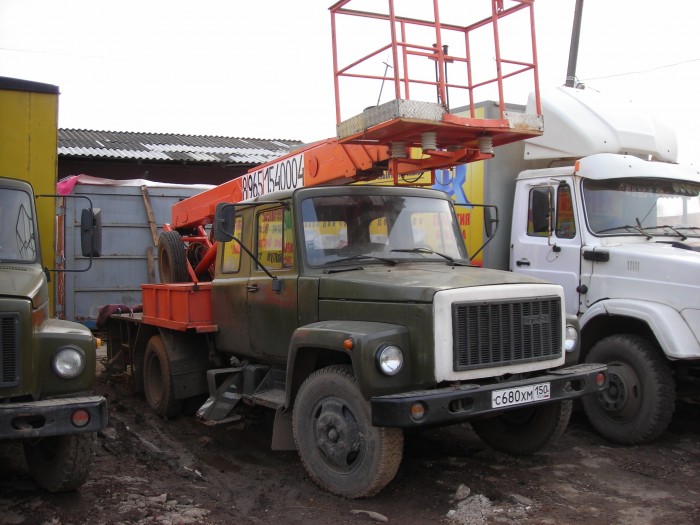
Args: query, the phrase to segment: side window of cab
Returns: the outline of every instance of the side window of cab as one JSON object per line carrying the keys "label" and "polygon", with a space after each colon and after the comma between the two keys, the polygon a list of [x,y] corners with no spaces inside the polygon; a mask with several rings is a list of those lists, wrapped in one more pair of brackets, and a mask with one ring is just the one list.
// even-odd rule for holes
{"label": "side window of cab", "polygon": [[280,207],[263,211],[257,214],[257,257],[264,266],[271,270],[283,270],[294,266],[294,243],[292,219],[290,209]]}
{"label": "side window of cab", "polygon": [[571,190],[569,184],[560,184],[557,188],[556,228],[555,231],[557,237],[565,239],[573,239],[576,235],[576,228]]}
{"label": "side window of cab", "polygon": [[551,187],[547,186],[541,187],[535,187],[530,190],[528,212],[528,220],[527,233],[529,236],[548,237],[551,225],[553,194]]}
{"label": "side window of cab", "polygon": [[[235,273],[240,270],[241,256],[241,249],[240,244],[236,241],[233,240],[222,243],[223,254],[222,259],[222,265],[221,269],[222,273]],[[234,237],[241,240],[243,218],[239,215],[235,218],[234,229]]]}

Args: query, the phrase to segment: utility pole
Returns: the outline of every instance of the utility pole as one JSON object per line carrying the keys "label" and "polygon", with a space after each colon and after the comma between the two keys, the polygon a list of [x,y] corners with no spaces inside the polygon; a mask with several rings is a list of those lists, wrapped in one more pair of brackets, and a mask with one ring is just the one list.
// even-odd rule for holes
{"label": "utility pole", "polygon": [[566,81],[565,85],[568,87],[576,87],[576,68],[578,52],[580,31],[583,6],[583,0],[576,0],[574,17],[571,40],[569,57]]}

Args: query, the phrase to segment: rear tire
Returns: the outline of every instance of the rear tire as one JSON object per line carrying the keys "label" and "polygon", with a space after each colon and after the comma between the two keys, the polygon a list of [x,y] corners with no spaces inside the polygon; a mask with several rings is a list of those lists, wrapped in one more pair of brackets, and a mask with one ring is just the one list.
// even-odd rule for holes
{"label": "rear tire", "polygon": [[185,246],[179,233],[174,230],[169,231],[164,231],[160,234],[158,242],[158,265],[160,281],[165,284],[184,282],[189,282],[189,273],[187,269],[187,260]]}
{"label": "rear tire", "polygon": [[162,339],[158,334],[150,338],[147,344],[144,358],[143,373],[144,393],[147,403],[156,414],[163,418],[174,418],[182,412],[183,400],[175,399],[171,364]]}
{"label": "rear tire", "polygon": [[27,439],[23,443],[25,458],[30,471],[36,483],[41,487],[50,492],[62,492],[76,489],[85,483],[89,475],[94,444],[94,433],[87,432],[78,434],[53,436],[36,439]]}
{"label": "rear tire", "polygon": [[583,397],[583,407],[590,423],[602,437],[617,444],[630,445],[650,442],[660,437],[670,423],[675,407],[675,384],[670,367],[654,345],[639,336],[628,334],[621,334],[607,337],[598,342],[591,350],[586,359],[587,362],[605,363],[608,367],[608,388],[596,395]]}
{"label": "rear tire", "polygon": [[513,455],[531,455],[541,450],[551,442],[557,439],[564,431],[570,419],[573,403],[568,400],[527,407],[512,409],[498,416],[471,421],[471,425],[479,437],[494,449]]}
{"label": "rear tire", "polygon": [[294,405],[293,418],[294,439],[302,462],[312,480],[323,489],[334,494],[349,498],[359,498],[375,495],[393,479],[401,462],[403,451],[403,433],[401,429],[372,426],[370,406],[361,393],[350,367],[337,365],[320,369],[309,376],[300,388]]}

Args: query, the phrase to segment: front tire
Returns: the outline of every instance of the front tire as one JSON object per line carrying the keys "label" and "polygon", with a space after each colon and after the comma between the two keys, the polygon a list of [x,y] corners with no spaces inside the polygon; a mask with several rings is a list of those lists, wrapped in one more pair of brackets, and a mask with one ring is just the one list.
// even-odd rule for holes
{"label": "front tire", "polygon": [[294,438],[302,462],[312,480],[323,489],[334,494],[349,498],[367,497],[376,494],[393,479],[401,462],[403,451],[403,431],[397,428],[374,427],[371,422],[370,404],[362,396],[350,366],[328,366],[311,374],[301,386],[294,404],[293,419]]}
{"label": "front tire", "polygon": [[145,349],[143,372],[144,392],[147,403],[156,414],[163,418],[173,418],[181,413],[184,401],[175,398],[171,364],[162,339],[158,334],[150,338]]}
{"label": "front tire", "polygon": [[671,421],[675,406],[675,384],[670,367],[652,344],[639,336],[627,334],[610,336],[598,342],[591,350],[586,359],[587,362],[605,363],[608,367],[608,388],[596,395],[583,397],[583,407],[590,423],[602,437],[617,444],[630,445],[650,442],[661,436]]}
{"label": "front tire", "polygon": [[36,440],[28,439],[23,442],[25,458],[30,471],[36,483],[41,487],[51,492],[61,492],[74,490],[83,485],[88,477],[91,464],[94,444],[94,433],[87,432],[78,434],[44,437]]}
{"label": "front tire", "polygon": [[557,439],[564,431],[570,419],[573,403],[565,400],[527,407],[511,409],[498,416],[471,421],[471,425],[478,436],[494,449],[513,455],[531,455],[543,449],[549,443]]}

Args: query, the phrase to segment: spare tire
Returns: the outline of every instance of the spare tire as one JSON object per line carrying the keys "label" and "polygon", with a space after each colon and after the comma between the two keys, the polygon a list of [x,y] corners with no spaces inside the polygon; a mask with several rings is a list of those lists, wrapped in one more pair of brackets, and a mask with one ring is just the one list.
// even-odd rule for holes
{"label": "spare tire", "polygon": [[159,237],[158,250],[158,266],[160,282],[167,284],[171,283],[188,282],[190,280],[187,268],[187,262],[185,246],[181,236],[177,231],[172,230],[162,232]]}

